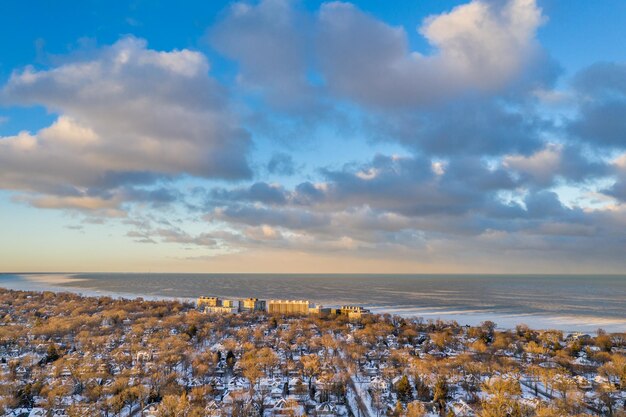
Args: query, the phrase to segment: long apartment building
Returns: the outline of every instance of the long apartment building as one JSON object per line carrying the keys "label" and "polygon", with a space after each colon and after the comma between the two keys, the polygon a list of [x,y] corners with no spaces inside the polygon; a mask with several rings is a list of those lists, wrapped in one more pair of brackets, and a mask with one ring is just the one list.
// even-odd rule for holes
{"label": "long apartment building", "polygon": [[267,312],[271,314],[309,314],[309,310],[312,306],[308,300],[267,300]]}

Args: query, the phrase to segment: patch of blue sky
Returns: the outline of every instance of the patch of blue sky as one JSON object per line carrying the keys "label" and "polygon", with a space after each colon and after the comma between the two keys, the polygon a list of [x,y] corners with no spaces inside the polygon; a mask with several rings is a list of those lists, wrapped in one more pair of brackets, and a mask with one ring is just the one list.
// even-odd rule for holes
{"label": "patch of blue sky", "polygon": [[50,126],[57,117],[57,115],[50,112],[42,106],[37,106],[21,107],[14,106],[10,107],[0,107],[0,137],[14,136],[23,131],[34,134],[41,129]]}

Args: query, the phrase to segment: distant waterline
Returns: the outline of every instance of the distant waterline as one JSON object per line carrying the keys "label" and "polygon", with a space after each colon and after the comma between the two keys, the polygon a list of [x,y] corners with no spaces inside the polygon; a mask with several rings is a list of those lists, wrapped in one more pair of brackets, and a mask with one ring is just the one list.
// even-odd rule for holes
{"label": "distant waterline", "polygon": [[456,320],[461,324],[476,324],[485,320],[494,320],[500,327],[511,328],[522,322],[534,328],[556,328],[568,331],[592,332],[601,327],[609,331],[626,332],[626,276],[586,275],[430,275],[298,274],[289,275],[273,274],[104,274],[0,274],[0,287],[12,289],[33,290],[71,291],[87,295],[107,295],[128,297],[193,299],[201,295],[241,298],[251,296],[267,299],[276,298],[306,299],[328,306],[347,304],[359,304],[378,312],[385,312],[406,316],[418,316],[428,319]]}

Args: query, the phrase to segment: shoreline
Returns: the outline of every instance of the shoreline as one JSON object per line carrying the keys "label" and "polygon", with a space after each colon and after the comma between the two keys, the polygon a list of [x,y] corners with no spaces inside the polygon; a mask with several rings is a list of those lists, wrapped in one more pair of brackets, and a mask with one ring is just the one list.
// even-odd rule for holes
{"label": "shoreline", "polygon": [[[588,316],[549,315],[532,313],[505,313],[491,312],[479,309],[466,310],[452,307],[388,306],[381,306],[364,302],[359,303],[376,314],[390,314],[406,318],[420,318],[426,321],[430,320],[455,321],[460,325],[476,326],[482,322],[489,320],[495,322],[500,330],[513,330],[518,325],[524,324],[536,330],[554,329],[569,333],[584,333],[593,334],[600,328],[610,332],[626,332],[626,320]],[[195,303],[196,297],[178,296],[92,289],[69,285],[73,282],[88,281],[88,279],[76,276],[81,274],[7,274],[2,273],[0,277],[13,277],[8,281],[0,281],[0,287],[11,290],[40,292],[45,291],[74,293],[86,297],[109,297],[119,299],[134,299],[141,298],[148,301],[168,300]],[[215,293],[210,295],[232,298],[232,295]],[[327,307],[333,307],[336,305],[312,300]],[[238,298],[245,298],[250,294],[243,294]]]}

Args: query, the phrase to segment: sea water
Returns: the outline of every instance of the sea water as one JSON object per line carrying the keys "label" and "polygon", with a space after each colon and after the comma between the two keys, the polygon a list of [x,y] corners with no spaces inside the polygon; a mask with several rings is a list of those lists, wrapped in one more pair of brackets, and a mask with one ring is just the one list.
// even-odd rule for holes
{"label": "sea water", "polygon": [[326,306],[353,304],[362,305],[376,312],[397,314],[403,316],[418,316],[426,320],[432,319],[455,320],[461,324],[477,324],[485,320],[492,320],[503,328],[512,328],[518,324],[526,324],[533,328],[555,328],[567,331],[595,332],[599,327],[609,331],[626,332],[626,276],[606,275],[402,275],[366,274],[156,274],[103,273],[97,274],[0,274],[0,287],[13,289],[69,291],[90,295],[108,295],[128,297],[194,299],[202,294],[229,298],[292,299],[305,299]]}

